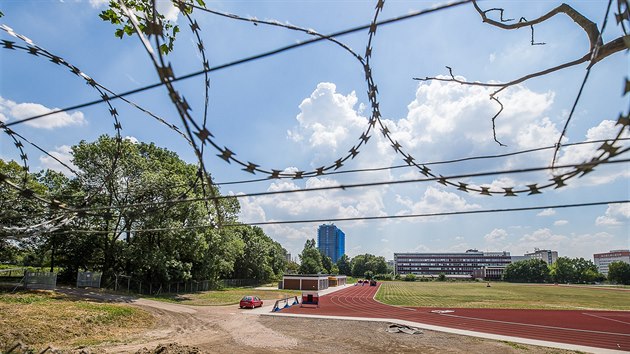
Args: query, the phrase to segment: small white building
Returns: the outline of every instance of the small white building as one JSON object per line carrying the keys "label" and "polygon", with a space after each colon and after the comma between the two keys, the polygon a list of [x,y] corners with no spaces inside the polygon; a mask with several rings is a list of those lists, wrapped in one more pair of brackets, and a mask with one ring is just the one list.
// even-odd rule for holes
{"label": "small white building", "polygon": [[608,268],[609,264],[617,261],[621,261],[630,264],[630,250],[626,249],[624,250],[611,250],[610,252],[604,253],[594,254],[594,262],[598,269],[598,271],[608,277]]}

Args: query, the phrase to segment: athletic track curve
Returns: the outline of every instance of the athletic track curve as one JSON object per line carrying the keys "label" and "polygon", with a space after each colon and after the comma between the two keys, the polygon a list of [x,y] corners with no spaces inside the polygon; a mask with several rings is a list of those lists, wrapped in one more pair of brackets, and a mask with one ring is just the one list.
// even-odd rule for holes
{"label": "athletic track curve", "polygon": [[630,352],[630,312],[618,311],[532,310],[496,309],[406,307],[391,306],[375,301],[374,297],[381,283],[376,286],[353,286],[319,297],[319,308],[294,306],[282,310],[281,313],[292,314],[396,319],[463,330],[530,339],[609,349]]}

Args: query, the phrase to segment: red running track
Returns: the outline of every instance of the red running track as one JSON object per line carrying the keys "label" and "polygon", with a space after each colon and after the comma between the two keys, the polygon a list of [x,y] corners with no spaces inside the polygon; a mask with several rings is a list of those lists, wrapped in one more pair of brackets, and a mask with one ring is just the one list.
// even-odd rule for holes
{"label": "red running track", "polygon": [[[397,319],[432,325],[464,330],[546,341],[625,351],[630,352],[630,312],[618,311],[531,310],[496,309],[439,308],[417,307],[401,307],[386,305],[373,299],[380,285],[376,286],[354,286],[320,297],[319,308],[294,306],[282,310],[281,313]],[[434,310],[449,310],[453,312],[435,313]]]}

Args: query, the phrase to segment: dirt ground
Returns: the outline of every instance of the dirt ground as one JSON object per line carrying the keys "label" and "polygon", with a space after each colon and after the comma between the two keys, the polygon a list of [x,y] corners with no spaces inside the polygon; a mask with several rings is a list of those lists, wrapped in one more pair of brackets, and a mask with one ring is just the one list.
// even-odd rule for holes
{"label": "dirt ground", "polygon": [[82,348],[82,352],[101,353],[284,353],[302,352],[307,353],[364,353],[368,352],[391,353],[520,353],[571,353],[561,350],[489,340],[425,330],[420,334],[387,333],[388,323],[263,316],[239,309],[237,305],[227,306],[190,306],[167,303],[143,299],[128,301],[132,306],[138,306],[152,313],[157,319],[156,327],[132,338],[125,339],[123,343],[103,345],[87,348]]}

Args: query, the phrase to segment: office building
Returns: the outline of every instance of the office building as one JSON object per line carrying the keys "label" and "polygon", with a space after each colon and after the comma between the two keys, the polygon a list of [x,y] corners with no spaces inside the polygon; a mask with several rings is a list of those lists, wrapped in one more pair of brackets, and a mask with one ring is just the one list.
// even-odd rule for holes
{"label": "office building", "polygon": [[341,230],[333,224],[324,224],[319,226],[318,231],[317,246],[321,253],[331,258],[334,264],[345,252],[345,235],[342,230]]}
{"label": "office building", "polygon": [[610,252],[604,253],[594,254],[594,262],[598,269],[598,271],[608,277],[608,268],[609,264],[618,261],[624,262],[630,264],[630,250],[626,249],[621,250],[611,250]]}
{"label": "office building", "polygon": [[540,259],[544,261],[549,265],[552,265],[556,261],[558,257],[558,253],[557,251],[545,250],[541,250],[535,247],[535,251],[531,253],[526,253],[524,256],[528,259]]}
{"label": "office building", "polygon": [[506,266],[511,263],[510,252],[482,252],[473,249],[462,253],[394,253],[395,271],[399,275],[414,274],[420,276],[437,276],[442,273],[451,277],[460,277],[464,278],[475,277],[493,279],[500,279]]}

